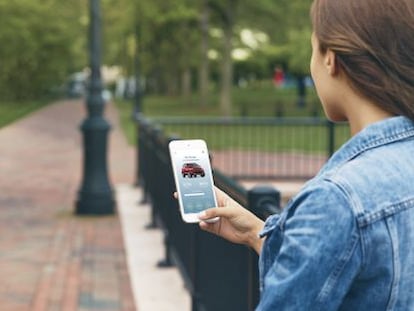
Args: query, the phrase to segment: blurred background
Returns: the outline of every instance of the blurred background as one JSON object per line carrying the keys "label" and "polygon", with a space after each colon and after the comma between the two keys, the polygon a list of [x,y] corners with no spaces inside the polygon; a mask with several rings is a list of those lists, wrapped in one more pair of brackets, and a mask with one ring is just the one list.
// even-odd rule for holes
{"label": "blurred background", "polygon": [[[224,116],[297,115],[319,114],[320,110],[309,74],[310,42],[309,0],[259,0],[255,1],[239,0],[176,0],[172,1],[156,0],[151,1],[135,0],[101,0],[103,42],[102,47],[103,65],[102,72],[105,88],[103,95],[105,100],[116,99],[117,103],[134,98],[137,86],[146,97],[142,110],[149,115],[220,115]],[[9,112],[0,113],[3,124],[12,120],[15,113],[20,115],[45,103],[58,96],[77,97],[85,95],[88,76],[88,33],[89,14],[87,1],[44,0],[40,1],[26,0],[12,1],[0,0],[0,39],[3,44],[0,50],[0,108]]]}

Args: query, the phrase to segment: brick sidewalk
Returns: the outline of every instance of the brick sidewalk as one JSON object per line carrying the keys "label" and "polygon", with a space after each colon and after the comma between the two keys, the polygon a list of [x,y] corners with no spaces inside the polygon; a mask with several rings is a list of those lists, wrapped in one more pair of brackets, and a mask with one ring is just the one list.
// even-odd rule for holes
{"label": "brick sidewalk", "polygon": [[[80,124],[86,115],[83,101],[63,101],[51,105],[7,127],[0,129],[0,311],[82,311],[89,310],[122,311],[135,311],[126,262],[120,223],[117,215],[102,217],[75,217],[73,213],[78,189],[80,185],[82,160]],[[134,156],[132,148],[128,147],[118,127],[117,114],[113,106],[107,105],[105,113],[113,127],[110,133],[109,171],[112,184],[133,182]]]}

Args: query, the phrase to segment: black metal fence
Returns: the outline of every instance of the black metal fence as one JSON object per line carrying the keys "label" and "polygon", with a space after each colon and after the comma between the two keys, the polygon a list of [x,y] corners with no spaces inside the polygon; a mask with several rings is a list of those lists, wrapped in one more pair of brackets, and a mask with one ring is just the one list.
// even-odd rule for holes
{"label": "black metal fence", "polygon": [[[174,180],[168,152],[168,142],[175,137],[167,136],[155,123],[141,117],[139,121],[138,151],[138,164],[139,182],[144,189],[145,199],[151,202],[152,210],[152,220],[149,226],[158,226],[164,231],[165,243],[165,257],[159,264],[164,265],[177,264],[192,298],[192,311],[227,311],[231,310],[244,311],[253,310],[258,303],[259,295],[258,272],[257,264],[258,256],[245,246],[235,245],[213,235],[200,230],[197,225],[184,223],[181,219],[177,203],[172,194],[175,190]],[[268,215],[279,212],[280,195],[277,190],[269,187],[259,187],[247,191],[232,179],[222,174],[218,170],[214,170],[214,179],[216,185],[231,195],[234,199],[264,220]]]}
{"label": "black metal fence", "polygon": [[223,171],[227,175],[237,179],[308,179],[314,176],[332,153],[345,141],[349,138],[348,126],[335,124],[323,118],[314,117],[310,118],[216,118],[205,117],[201,118],[164,117],[152,119],[167,135],[177,136],[184,138],[201,138],[207,141],[211,155],[214,167]]}

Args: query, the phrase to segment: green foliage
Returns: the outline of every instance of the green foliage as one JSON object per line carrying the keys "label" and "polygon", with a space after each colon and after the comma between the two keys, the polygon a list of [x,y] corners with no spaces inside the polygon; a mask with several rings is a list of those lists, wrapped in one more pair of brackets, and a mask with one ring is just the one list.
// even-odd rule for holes
{"label": "green foliage", "polygon": [[[122,65],[126,74],[134,74],[136,45],[138,45],[138,53],[141,63],[141,72],[146,76],[151,92],[176,94],[182,71],[189,67],[195,74],[200,57],[200,42],[201,38],[200,19],[203,1],[183,0],[167,1],[163,0],[143,1],[111,0],[103,0],[103,6],[105,37],[105,63]],[[258,0],[254,1],[244,0],[209,0],[210,29],[223,30],[226,22],[230,17],[235,23],[233,41],[234,47],[243,47],[238,38],[240,29],[249,29],[267,34],[269,42],[252,51],[251,57],[243,62],[236,63],[236,71],[240,70],[244,73],[247,69],[258,77],[270,77],[275,65],[281,65],[295,73],[305,75],[309,73],[310,46],[309,42],[310,30],[309,11],[311,0]],[[220,81],[220,57],[222,53],[222,37],[210,36],[209,44],[218,54],[219,59],[211,63],[211,77],[217,77],[214,81]],[[230,16],[227,7],[230,3],[233,10]]]}
{"label": "green foliage", "polygon": [[[151,82],[149,85],[154,91],[176,95],[178,92],[180,79],[182,72],[188,68],[193,68],[198,59],[199,50],[198,45],[199,34],[198,29],[198,13],[194,5],[189,5],[187,1],[182,0],[171,2],[160,1],[163,3],[157,7],[148,8],[144,13],[140,25],[142,28],[142,58],[143,70],[149,78]],[[155,16],[150,15],[156,12]],[[156,4],[155,0],[152,5]]]}
{"label": "green foliage", "polygon": [[[24,0],[16,1],[0,0],[0,41],[2,45],[0,56],[2,63],[0,67],[0,99],[18,100],[19,101],[41,97],[47,94],[54,87],[58,86],[72,69],[79,67],[85,63],[75,58],[82,54],[77,52],[77,48],[83,45],[76,42],[81,28],[74,21],[79,20],[80,12],[74,12],[75,3],[68,4],[62,0],[46,1],[36,2],[38,1]],[[68,10],[73,13],[68,15]]]}
{"label": "green foliage", "polygon": [[[0,38],[2,45],[0,52],[0,100],[21,100],[40,97],[62,83],[69,73],[80,70],[88,65],[87,30],[89,17],[88,2],[83,0],[22,0],[16,1],[0,0]],[[163,0],[142,1],[134,0],[101,0],[103,35],[103,59],[105,64],[121,66],[126,75],[134,74],[136,64],[135,59],[137,51],[140,58],[142,74],[146,77],[147,85],[153,92],[178,94],[182,72],[190,70],[193,75],[193,88],[197,84],[196,79],[201,52],[200,42],[201,38],[200,21],[202,10],[202,1],[186,0],[167,1]],[[300,74],[307,74],[310,55],[309,34],[310,36],[309,9],[312,0],[222,0],[205,0],[209,2],[210,29],[223,30],[226,19],[230,15],[234,23],[233,43],[235,47],[243,47],[239,38],[239,30],[246,29],[265,33],[269,39],[268,43],[251,50],[251,57],[243,62],[238,61],[235,70],[244,75],[252,73],[257,77],[270,77],[272,68],[277,64],[282,64],[287,70]],[[220,81],[220,55],[222,55],[222,38],[210,36],[209,46],[218,53],[219,59],[210,63],[211,77],[216,82]],[[228,7],[233,8],[233,12],[227,11]]]}
{"label": "green foliage", "polygon": [[134,66],[133,59],[135,48],[135,27],[133,18],[136,14],[136,6],[134,1],[126,0],[102,0],[101,10],[103,34],[103,49],[104,47],[103,60],[106,65],[117,65],[123,67],[127,72],[128,75]]}
{"label": "green foliage", "polygon": [[311,28],[309,16],[309,11],[312,0],[281,0],[277,1],[267,0],[261,0],[254,2],[248,1],[243,3],[244,13],[241,23],[246,27],[251,27],[251,25],[264,32],[269,36],[269,42],[258,49],[246,62],[256,62],[255,58],[264,58],[267,62],[267,66],[271,73],[275,65],[281,66],[294,75],[309,75],[309,64],[311,53],[310,39],[311,33]]}
{"label": "green foliage", "polygon": [[311,32],[309,28],[305,28],[301,29],[293,29],[288,32],[289,40],[285,48],[287,52],[288,56],[288,67],[290,72],[295,75],[306,75],[310,74],[309,64],[310,60],[311,50],[311,46],[310,42]]}
{"label": "green foliage", "polygon": [[42,107],[48,103],[45,101],[31,101],[27,102],[24,102],[17,104],[13,102],[2,102],[0,105],[0,128],[1,128],[28,114]]}

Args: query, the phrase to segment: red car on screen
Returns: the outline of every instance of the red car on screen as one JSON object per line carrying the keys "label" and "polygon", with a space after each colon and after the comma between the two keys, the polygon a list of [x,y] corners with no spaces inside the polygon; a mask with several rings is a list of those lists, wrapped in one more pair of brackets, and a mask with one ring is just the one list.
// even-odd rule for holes
{"label": "red car on screen", "polygon": [[199,176],[203,177],[205,176],[205,172],[204,170],[199,164],[195,163],[185,163],[182,168],[182,176],[184,177],[188,177],[190,178]]}

